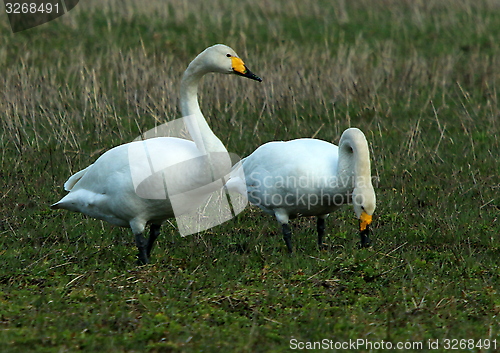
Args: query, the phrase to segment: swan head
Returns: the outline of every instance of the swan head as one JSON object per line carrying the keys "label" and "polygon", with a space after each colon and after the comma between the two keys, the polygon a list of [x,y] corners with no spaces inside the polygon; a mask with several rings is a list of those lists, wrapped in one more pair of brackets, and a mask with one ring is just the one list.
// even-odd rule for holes
{"label": "swan head", "polygon": [[201,61],[205,72],[214,72],[228,74],[234,74],[249,78],[261,82],[263,80],[248,69],[243,61],[232,48],[222,44],[217,44],[206,49],[198,56],[196,61]]}
{"label": "swan head", "polygon": [[357,217],[360,221],[360,225],[361,247],[366,247],[370,245],[369,232],[369,226],[372,221],[372,216],[375,210],[376,206],[376,196],[373,187],[370,181],[369,185],[354,188],[352,201],[353,203],[353,207]]}
{"label": "swan head", "polygon": [[355,185],[352,195],[352,201],[354,210],[360,222],[361,242],[362,247],[368,246],[371,243],[368,236],[369,232],[369,226],[372,221],[372,216],[375,210],[376,204],[376,198],[372,182],[370,167],[370,155],[367,141],[365,136],[362,131],[356,128],[349,128],[342,134],[339,145],[339,169],[348,175],[348,177],[353,177],[353,181]]}

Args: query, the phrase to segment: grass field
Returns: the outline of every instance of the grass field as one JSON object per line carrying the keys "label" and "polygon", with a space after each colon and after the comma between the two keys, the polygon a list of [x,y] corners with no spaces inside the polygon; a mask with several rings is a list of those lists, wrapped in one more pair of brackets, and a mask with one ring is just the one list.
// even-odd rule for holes
{"label": "grass field", "polygon": [[[308,342],[331,340],[332,344],[362,339],[377,346],[359,345],[355,351],[382,351],[381,342],[404,342],[411,351],[428,350],[429,341],[440,344],[435,351],[443,351],[457,339],[456,351],[492,352],[500,350],[500,208],[499,193],[500,115],[498,92],[500,81],[500,2],[495,0],[389,0],[249,1],[211,0],[135,1],[85,0],[66,16],[47,24],[12,35],[5,14],[0,15],[0,336],[1,352],[286,352]],[[173,223],[165,223],[150,265],[138,267],[132,232],[74,213],[50,210],[48,206],[65,194],[62,185],[68,176],[88,165],[109,148],[130,141],[158,124],[181,117],[177,107],[180,78],[188,63],[202,50],[215,43],[229,44],[264,81],[260,84],[237,76],[207,76],[201,89],[201,107],[211,126],[230,151],[244,157],[264,142],[314,136],[337,144],[343,130],[351,126],[363,129],[370,144],[378,204],[373,223],[373,247],[358,250],[357,219],[348,206],[327,219],[328,252],[317,250],[314,219],[305,218],[293,221],[295,254],[289,257],[275,219],[250,206],[235,219],[197,235],[180,237]]]}

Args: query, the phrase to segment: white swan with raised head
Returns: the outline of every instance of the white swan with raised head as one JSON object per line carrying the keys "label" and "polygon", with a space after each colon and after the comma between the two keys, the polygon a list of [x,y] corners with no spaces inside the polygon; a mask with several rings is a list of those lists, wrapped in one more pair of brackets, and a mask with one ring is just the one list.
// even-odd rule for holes
{"label": "white swan with raised head", "polygon": [[[199,107],[197,96],[198,85],[204,75],[211,72],[239,75],[259,81],[262,80],[245,67],[244,63],[230,47],[219,44],[208,48],[198,55],[190,64],[183,75],[180,91],[180,104],[183,117],[193,141],[172,137],[159,137],[124,144],[111,149],[98,158],[93,164],[70,177],[64,185],[69,193],[50,207],[54,209],[65,209],[81,213],[119,226],[130,227],[134,235],[138,251],[139,263],[148,264],[152,247],[159,234],[160,226],[166,220],[184,211],[173,208],[170,195],[182,194],[189,195],[190,190],[196,190],[227,174],[231,166],[227,150],[210,128]],[[145,179],[140,185],[134,185],[133,174],[142,170],[146,164],[158,172]],[[194,199],[185,206],[187,211],[203,199],[203,193],[194,193]],[[143,234],[148,223],[150,226],[150,234],[147,242]],[[144,155],[136,152],[142,150],[148,150]],[[168,187],[168,195],[164,189]]]}

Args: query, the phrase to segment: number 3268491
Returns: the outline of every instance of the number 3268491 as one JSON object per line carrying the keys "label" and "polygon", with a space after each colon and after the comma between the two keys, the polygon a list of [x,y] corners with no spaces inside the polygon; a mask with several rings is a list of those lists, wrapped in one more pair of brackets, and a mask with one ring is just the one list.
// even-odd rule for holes
{"label": "number 3268491", "polygon": [[35,3],[21,3],[17,2],[13,3],[6,2],[5,4],[6,14],[25,14],[48,13],[53,13],[51,12],[59,13],[59,3],[53,4],[49,2],[39,4]]}

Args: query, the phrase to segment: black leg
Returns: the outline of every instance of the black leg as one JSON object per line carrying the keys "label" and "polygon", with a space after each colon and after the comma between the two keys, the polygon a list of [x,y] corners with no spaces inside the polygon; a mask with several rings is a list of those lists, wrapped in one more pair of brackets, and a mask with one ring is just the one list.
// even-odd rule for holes
{"label": "black leg", "polygon": [[292,233],[289,224],[282,224],[283,238],[285,242],[289,253],[293,253],[291,241]]}
{"label": "black leg", "polygon": [[149,263],[149,261],[147,253],[147,244],[145,239],[141,233],[135,235],[135,237],[136,245],[139,251],[138,256],[138,263],[139,265],[143,265]]}
{"label": "black leg", "polygon": [[160,229],[161,225],[151,224],[150,229],[150,233],[149,238],[147,244],[147,256],[150,257],[152,248],[153,248],[154,244],[160,233]]}
{"label": "black leg", "polygon": [[325,230],[325,219],[320,217],[317,217],[317,224],[318,242],[318,246],[321,250],[324,246],[323,241],[323,237]]}

